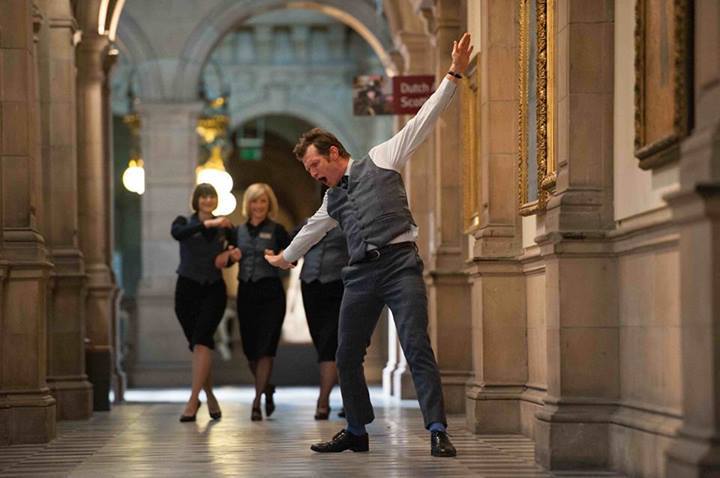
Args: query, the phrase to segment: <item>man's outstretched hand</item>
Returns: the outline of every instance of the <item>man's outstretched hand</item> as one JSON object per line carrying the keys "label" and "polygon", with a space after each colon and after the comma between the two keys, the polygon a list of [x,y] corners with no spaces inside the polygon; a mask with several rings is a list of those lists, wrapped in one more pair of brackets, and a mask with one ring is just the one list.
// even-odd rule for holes
{"label": "man's outstretched hand", "polygon": [[295,267],[295,265],[285,260],[282,254],[281,250],[280,253],[276,255],[274,254],[270,254],[266,253],[265,258],[270,264],[276,267],[286,270]]}
{"label": "man's outstretched hand", "polygon": [[471,56],[474,47],[471,44],[471,35],[466,32],[459,41],[454,41],[453,43],[451,71],[462,74],[467,69]]}

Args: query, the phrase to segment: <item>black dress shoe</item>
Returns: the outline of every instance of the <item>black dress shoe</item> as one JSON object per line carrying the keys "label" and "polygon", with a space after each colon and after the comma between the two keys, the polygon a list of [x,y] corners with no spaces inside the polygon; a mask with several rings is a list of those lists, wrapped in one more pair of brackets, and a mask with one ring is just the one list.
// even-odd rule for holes
{"label": "black dress shoe", "polygon": [[327,420],[329,417],[329,413],[330,415],[331,408],[328,406],[327,408],[323,408],[317,407],[316,410],[314,417],[315,420]]}
{"label": "black dress shoe", "polygon": [[200,400],[194,414],[189,416],[190,415],[181,415],[180,419],[178,420],[181,422],[195,422],[196,420],[196,415],[202,403]]}
{"label": "black dress shoe", "polygon": [[368,435],[357,436],[344,429],[343,429],[333,437],[331,441],[314,444],[311,446],[311,450],[321,453],[326,453],[341,452],[349,449],[355,452],[367,452],[369,449],[369,444]]}
{"label": "black dress shoe", "polygon": [[437,457],[454,457],[457,453],[455,448],[449,438],[447,432],[437,431],[431,431],[431,455]]}
{"label": "black dress shoe", "polygon": [[275,392],[275,386],[271,384],[266,386],[264,393],[265,393],[265,411],[266,417],[270,417],[274,412],[276,407],[275,408],[274,400],[273,396]]}

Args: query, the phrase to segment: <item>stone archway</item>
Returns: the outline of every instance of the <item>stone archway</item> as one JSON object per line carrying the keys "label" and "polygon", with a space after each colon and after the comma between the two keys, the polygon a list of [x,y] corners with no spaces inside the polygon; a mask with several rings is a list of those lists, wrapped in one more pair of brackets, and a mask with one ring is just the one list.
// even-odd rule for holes
{"label": "stone archway", "polygon": [[270,115],[286,115],[293,116],[321,128],[333,132],[349,151],[361,153],[357,140],[352,136],[338,115],[318,104],[306,102],[297,98],[290,101],[281,103],[277,101],[268,103],[263,101],[259,101],[251,104],[243,104],[239,115],[234,115],[231,119],[231,130],[254,118]]}
{"label": "stone archway", "polygon": [[244,2],[238,2],[234,0],[225,0],[214,9],[202,20],[188,38],[183,48],[173,89],[177,98],[194,98],[202,70],[207,58],[223,36],[234,26],[258,14],[281,9],[313,9],[332,17],[349,26],[365,39],[381,60],[385,69],[389,73],[398,72],[389,52],[393,50],[389,32],[383,23],[375,20],[376,13],[367,1],[344,2],[340,0],[297,1],[279,0],[248,0]]}

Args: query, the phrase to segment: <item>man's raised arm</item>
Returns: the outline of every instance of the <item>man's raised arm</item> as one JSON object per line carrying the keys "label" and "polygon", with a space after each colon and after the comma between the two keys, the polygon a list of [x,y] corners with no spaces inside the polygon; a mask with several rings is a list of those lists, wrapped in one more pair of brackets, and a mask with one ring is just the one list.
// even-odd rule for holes
{"label": "man's raised arm", "polygon": [[434,93],[426,101],[415,116],[396,134],[389,140],[371,149],[369,155],[377,166],[387,169],[391,169],[401,172],[409,157],[426,138],[432,130],[437,120],[453,99],[458,81],[468,66],[473,47],[470,43],[471,38],[469,33],[465,33],[459,42],[455,41],[453,45],[452,62],[449,70]]}

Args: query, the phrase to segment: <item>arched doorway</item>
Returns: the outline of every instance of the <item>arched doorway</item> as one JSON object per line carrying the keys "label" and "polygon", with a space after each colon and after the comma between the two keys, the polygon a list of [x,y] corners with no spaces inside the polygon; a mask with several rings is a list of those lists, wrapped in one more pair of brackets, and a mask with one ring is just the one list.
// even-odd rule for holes
{"label": "arched doorway", "polygon": [[[351,89],[352,77],[358,74],[383,74],[389,67],[387,55],[377,56],[378,44],[386,51],[390,44],[385,20],[363,2],[354,5],[329,1],[338,8],[327,10],[316,4],[306,9],[288,8],[287,2],[223,2],[228,11],[204,19],[187,39],[177,57],[158,70],[147,65],[128,65],[125,72],[136,71],[141,115],[145,117],[141,141],[146,162],[147,193],[142,199],[141,225],[143,277],[138,288],[137,313],[131,320],[131,333],[135,366],[130,365],[131,384],[144,386],[185,385],[187,365],[182,335],[167,333],[178,328],[172,313],[172,290],[177,246],[157,224],[165,219],[169,225],[195,181],[192,172],[200,159],[193,122],[203,106],[196,100],[201,84],[208,99],[227,94],[228,133],[232,149],[227,151],[226,169],[234,176],[238,203],[245,186],[263,179],[276,189],[283,209],[281,218],[289,229],[314,211],[319,202],[317,187],[290,154],[299,133],[311,126],[320,126],[335,132],[353,155],[363,155],[374,145],[390,136],[394,126],[391,118],[359,118],[352,115]],[[237,146],[238,128],[249,135],[257,133],[261,122],[267,134],[268,150],[260,152],[261,161],[243,160],[231,150]],[[169,65],[177,65],[182,82],[154,84],[149,98],[144,98],[147,75],[156,73]],[[238,376],[245,366],[227,366],[228,375],[218,374],[219,382],[247,384],[249,376]],[[373,341],[378,350],[369,357],[378,380],[384,363],[383,354],[386,340],[378,339]],[[357,14],[338,21],[340,3]],[[372,36],[383,39],[370,45],[364,36],[375,31]],[[364,24],[362,36],[348,24],[358,23]],[[184,83],[193,77],[189,69],[197,68],[193,86]],[[154,42],[153,32],[144,31],[149,44]],[[126,31],[141,30],[142,20]],[[294,184],[292,188],[283,188],[282,183]],[[238,211],[232,217],[239,223]],[[172,202],[162,198],[173,196]]]}

